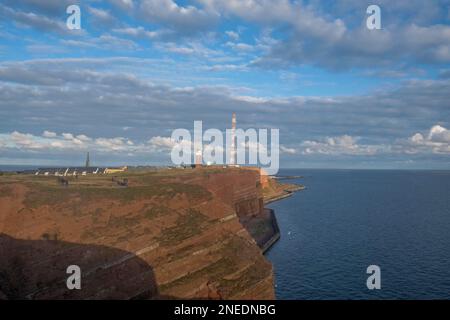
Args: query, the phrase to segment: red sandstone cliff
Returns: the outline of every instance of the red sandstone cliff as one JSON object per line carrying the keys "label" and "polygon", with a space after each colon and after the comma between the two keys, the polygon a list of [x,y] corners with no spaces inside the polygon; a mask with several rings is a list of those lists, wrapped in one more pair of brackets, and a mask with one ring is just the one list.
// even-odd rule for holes
{"label": "red sandstone cliff", "polygon": [[[272,266],[263,256],[254,239],[241,222],[264,213],[261,183],[258,171],[242,169],[198,169],[194,170],[175,170],[156,173],[128,173],[129,188],[120,188],[108,176],[86,177],[71,181],[69,187],[58,186],[55,177],[3,176],[0,180],[0,298],[61,299],[199,298],[206,299],[274,299]],[[80,266],[82,271],[82,290],[71,290],[66,289],[66,267],[72,264]]]}

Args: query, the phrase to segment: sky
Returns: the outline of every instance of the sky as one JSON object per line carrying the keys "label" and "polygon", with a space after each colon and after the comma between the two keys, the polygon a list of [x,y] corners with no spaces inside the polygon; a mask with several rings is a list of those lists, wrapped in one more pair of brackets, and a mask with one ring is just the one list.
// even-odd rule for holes
{"label": "sky", "polygon": [[[308,168],[403,169],[450,169],[450,0],[327,0],[292,1],[286,0],[200,0],[186,1],[164,0],[2,0],[0,4],[0,165],[83,165],[88,151],[94,165],[170,165],[170,152],[174,144],[170,134],[177,128],[193,129],[194,120],[202,120],[204,128],[228,129],[231,125],[231,114],[236,111],[239,128],[275,128],[280,130],[280,167]],[[71,30],[66,25],[68,5],[79,5],[81,12],[81,30]],[[381,8],[381,29],[369,30],[366,25],[368,6],[375,4]]]}

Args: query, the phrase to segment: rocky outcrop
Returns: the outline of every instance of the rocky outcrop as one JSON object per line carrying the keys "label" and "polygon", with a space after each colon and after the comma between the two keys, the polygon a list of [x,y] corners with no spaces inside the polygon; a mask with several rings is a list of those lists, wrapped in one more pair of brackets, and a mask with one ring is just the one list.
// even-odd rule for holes
{"label": "rocky outcrop", "polygon": [[303,185],[294,184],[280,183],[275,179],[270,179],[268,183],[264,189],[263,187],[264,203],[267,204],[280,200],[290,197],[294,192],[300,191],[306,189]]}
{"label": "rocky outcrop", "polygon": [[[0,297],[11,299],[23,298],[36,299],[131,299],[135,298],[156,299],[168,298],[173,299],[274,299],[272,266],[264,257],[254,238],[242,222],[251,217],[264,215],[264,200],[258,171],[234,168],[222,169],[198,169],[193,170],[171,170],[154,173],[126,173],[122,178],[128,178],[128,187],[119,187],[106,176],[81,177],[70,182],[69,187],[61,187],[53,177],[44,177],[9,175],[0,178],[0,272]],[[82,290],[68,290],[66,284],[68,265],[79,265],[82,272]]]}

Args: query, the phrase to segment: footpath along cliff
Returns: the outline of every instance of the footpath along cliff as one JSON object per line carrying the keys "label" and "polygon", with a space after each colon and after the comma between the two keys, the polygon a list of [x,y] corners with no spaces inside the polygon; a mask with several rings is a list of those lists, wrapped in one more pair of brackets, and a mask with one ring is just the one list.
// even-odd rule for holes
{"label": "footpath along cliff", "polygon": [[[23,175],[0,175],[0,276],[0,299],[192,299],[275,299],[272,267],[262,254],[278,238],[276,222],[272,212],[264,207],[266,194],[269,199],[293,190],[294,186],[284,186],[260,176],[259,170],[239,168],[199,168],[194,170],[168,170],[153,172],[131,172],[119,175],[114,179],[110,176],[90,176],[69,179],[69,186],[61,186],[55,177]],[[80,266],[82,274],[82,290],[68,290],[66,284],[68,265]],[[128,187],[120,186],[116,181],[128,178]]]}

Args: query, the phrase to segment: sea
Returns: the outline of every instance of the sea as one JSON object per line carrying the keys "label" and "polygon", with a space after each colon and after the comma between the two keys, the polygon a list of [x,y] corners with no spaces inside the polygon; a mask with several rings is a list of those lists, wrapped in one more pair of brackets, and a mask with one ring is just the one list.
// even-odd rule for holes
{"label": "sea", "polygon": [[18,172],[28,170],[34,170],[42,167],[46,167],[47,166],[28,165],[0,165],[0,172]]}
{"label": "sea", "polygon": [[[307,188],[289,198],[268,205],[275,211],[282,237],[266,255],[274,267],[277,299],[361,300],[365,299],[450,299],[450,171],[338,170],[293,170],[281,170],[280,175],[303,176],[286,182],[304,184]],[[367,280],[373,273],[367,273],[367,268],[373,265],[379,267],[380,289],[368,289]]]}

